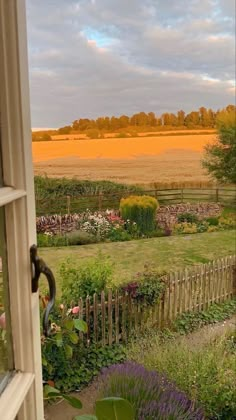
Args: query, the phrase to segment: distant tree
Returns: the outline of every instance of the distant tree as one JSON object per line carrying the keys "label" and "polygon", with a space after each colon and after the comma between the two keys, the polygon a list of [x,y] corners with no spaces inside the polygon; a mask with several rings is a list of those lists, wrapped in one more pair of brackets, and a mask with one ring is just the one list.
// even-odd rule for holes
{"label": "distant tree", "polygon": [[185,125],[189,128],[193,128],[197,126],[199,126],[200,122],[199,113],[198,111],[193,111],[186,115],[185,120]]}
{"label": "distant tree", "polygon": [[120,128],[127,128],[129,125],[130,120],[128,116],[124,115],[123,115],[119,117],[119,120]]}
{"label": "distant tree", "polygon": [[155,115],[154,112],[149,112],[147,118],[147,124],[148,126],[155,127],[157,124],[157,120]]}
{"label": "distant tree", "polygon": [[72,128],[71,126],[65,126],[58,129],[58,134],[69,134],[71,132]]}
{"label": "distant tree", "polygon": [[111,130],[116,130],[120,128],[120,123],[119,118],[118,118],[114,116],[112,116],[110,122],[110,126]]}
{"label": "distant tree", "polygon": [[179,110],[177,114],[178,126],[184,126],[185,114],[186,113],[182,110]]}
{"label": "distant tree", "polygon": [[163,113],[165,114],[162,114],[162,119],[164,127],[165,126],[170,126],[171,124],[171,114],[167,113]]}
{"label": "distant tree", "polygon": [[214,177],[221,182],[225,182],[236,183],[236,110],[235,106],[233,110],[231,107],[228,111],[227,108],[218,114],[216,124],[217,122],[218,135],[217,139],[214,144],[208,144],[205,148],[205,156],[203,161],[203,165],[208,171]]}

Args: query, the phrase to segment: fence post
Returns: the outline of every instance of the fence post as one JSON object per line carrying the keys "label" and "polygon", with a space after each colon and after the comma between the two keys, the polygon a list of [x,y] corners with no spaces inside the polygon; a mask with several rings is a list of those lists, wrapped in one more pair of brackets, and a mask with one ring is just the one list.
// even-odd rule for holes
{"label": "fence post", "polygon": [[233,297],[236,297],[236,265],[234,265],[232,269],[233,273]]}
{"label": "fence post", "polygon": [[102,209],[102,203],[103,195],[101,191],[100,190],[98,197],[98,208],[100,212]]}
{"label": "fence post", "polygon": [[219,200],[219,190],[220,189],[216,188],[216,201],[218,204]]}
{"label": "fence post", "polygon": [[66,196],[67,202],[67,214],[70,215],[70,196],[68,195]]}

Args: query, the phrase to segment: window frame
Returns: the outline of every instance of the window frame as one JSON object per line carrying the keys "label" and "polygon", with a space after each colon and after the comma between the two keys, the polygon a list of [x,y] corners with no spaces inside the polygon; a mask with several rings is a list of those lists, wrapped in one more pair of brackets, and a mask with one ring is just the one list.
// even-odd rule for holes
{"label": "window frame", "polygon": [[1,141],[4,187],[0,189],[0,203],[5,209],[9,285],[11,322],[13,346],[15,374],[1,395],[0,400],[0,414],[4,413],[4,420],[13,420],[17,416],[17,420],[40,420],[44,419],[43,408],[42,375],[41,359],[39,301],[38,293],[31,294],[31,269],[29,249],[32,244],[36,242],[35,209],[33,173],[31,138],[31,130],[29,96],[29,85],[27,47],[25,0],[0,0],[0,84],[1,88],[0,109],[2,126],[1,127]]}

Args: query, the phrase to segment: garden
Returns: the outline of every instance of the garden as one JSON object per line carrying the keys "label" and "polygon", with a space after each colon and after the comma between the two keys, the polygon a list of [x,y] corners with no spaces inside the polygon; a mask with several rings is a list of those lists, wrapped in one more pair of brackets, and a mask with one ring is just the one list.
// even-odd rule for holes
{"label": "garden", "polygon": [[[37,219],[38,242],[41,247],[41,253],[58,275],[58,300],[51,315],[51,333],[49,337],[42,336],[42,357],[46,414],[47,419],[128,420],[189,420],[218,419],[227,420],[236,418],[236,344],[235,329],[236,299],[235,228],[235,210],[219,204],[219,190],[215,189],[215,203],[185,203],[182,189],[180,204],[158,205],[157,194],[149,195],[122,186],[118,211],[109,205],[105,212],[99,202],[99,211],[68,212],[64,215],[58,214]],[[235,115],[225,110],[219,117],[219,142],[206,149],[205,167],[221,182],[235,182],[234,160],[235,136]],[[41,288],[41,313],[42,317],[47,305],[48,297],[42,283]],[[67,182],[45,180],[49,189],[56,183],[60,194]],[[66,412],[66,401],[74,408]],[[68,186],[77,189],[77,180]],[[104,188],[112,188],[111,184],[105,184]]]}

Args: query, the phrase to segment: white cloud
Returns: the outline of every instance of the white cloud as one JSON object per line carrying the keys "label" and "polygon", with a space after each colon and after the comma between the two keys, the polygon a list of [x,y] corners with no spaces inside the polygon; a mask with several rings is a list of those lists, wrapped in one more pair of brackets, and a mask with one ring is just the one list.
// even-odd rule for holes
{"label": "white cloud", "polygon": [[195,109],[202,105],[216,109],[232,102],[232,81],[234,77],[234,35],[233,0],[204,0],[200,3],[196,0],[181,0],[174,2],[170,0],[100,0],[93,1],[83,0],[42,0],[38,2],[28,0],[28,26],[32,115],[33,126],[59,126],[70,123],[74,118],[127,113],[131,114],[140,110],[157,112],[174,111],[180,108],[187,110]]}

